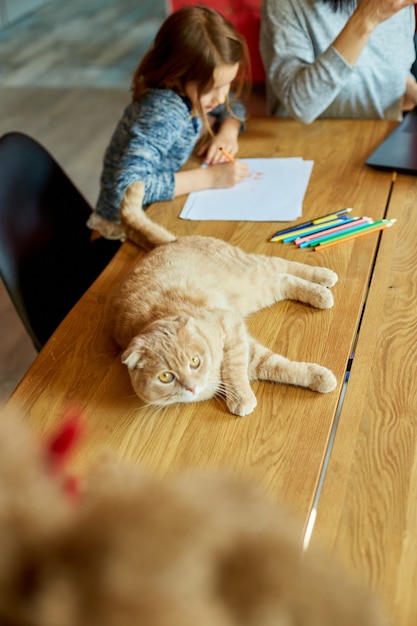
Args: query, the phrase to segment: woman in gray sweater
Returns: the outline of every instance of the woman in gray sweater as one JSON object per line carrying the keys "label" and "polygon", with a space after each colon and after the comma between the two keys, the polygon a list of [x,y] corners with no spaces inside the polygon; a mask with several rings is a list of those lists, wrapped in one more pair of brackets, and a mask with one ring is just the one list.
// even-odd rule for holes
{"label": "woman in gray sweater", "polygon": [[415,56],[414,39],[415,23],[414,8],[415,0],[319,0],[263,0],[260,48],[267,75],[267,99],[269,115],[290,116],[308,124],[318,117],[349,118],[381,118],[400,120],[404,110],[413,108],[417,103],[417,84],[410,72]]}

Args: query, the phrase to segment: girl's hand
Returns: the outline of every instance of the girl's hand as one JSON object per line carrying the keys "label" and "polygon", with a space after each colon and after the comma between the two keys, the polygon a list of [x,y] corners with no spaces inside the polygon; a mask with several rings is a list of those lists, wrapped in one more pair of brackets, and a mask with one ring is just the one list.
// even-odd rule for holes
{"label": "girl's hand", "polygon": [[221,147],[229,154],[233,157],[237,154],[238,150],[238,144],[237,139],[233,141],[229,139],[230,140],[223,140],[217,136],[214,142],[208,147],[205,160],[206,164],[214,165],[220,163],[226,163],[231,160],[222,152]]}
{"label": "girl's hand", "polygon": [[238,136],[240,128],[240,122],[232,118],[227,118],[222,124],[217,134],[213,140],[202,145],[198,152],[198,156],[205,156],[205,163],[209,165],[214,165],[220,163],[227,163],[229,159],[221,152],[220,148],[224,148],[233,158],[238,152]]}
{"label": "girl's hand", "polygon": [[230,160],[222,153],[221,148],[223,148],[233,157],[238,153],[238,144],[237,140],[232,141],[228,140],[223,141],[217,136],[214,141],[202,145],[198,152],[198,156],[205,156],[205,163],[209,165],[214,165],[220,163],[226,163]]}
{"label": "girl's hand", "polygon": [[237,160],[232,162],[215,164],[208,167],[206,171],[210,172],[211,180],[210,188],[229,188],[234,186],[247,177],[249,173],[249,169],[247,164]]}
{"label": "girl's hand", "polygon": [[204,189],[221,188],[229,188],[234,186],[243,180],[249,173],[249,169],[246,163],[239,161],[224,163],[220,163],[201,168],[197,168],[189,170],[180,171],[175,174],[175,197]]}

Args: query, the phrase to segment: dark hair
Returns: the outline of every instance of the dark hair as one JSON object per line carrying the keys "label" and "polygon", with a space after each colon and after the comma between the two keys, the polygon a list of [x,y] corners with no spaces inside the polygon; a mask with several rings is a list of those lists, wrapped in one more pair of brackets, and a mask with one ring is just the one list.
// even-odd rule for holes
{"label": "dark hair", "polygon": [[334,12],[341,12],[345,11],[345,12],[355,9],[357,4],[356,0],[320,0],[324,3],[330,5]]}
{"label": "dark hair", "polygon": [[132,92],[133,100],[137,100],[147,88],[173,88],[183,93],[186,83],[193,82],[197,83],[197,92],[199,96],[211,87],[214,69],[220,65],[232,65],[239,64],[239,71],[233,86],[233,90],[238,98],[241,94],[245,83],[249,83],[248,77],[250,71],[247,45],[243,36],[238,33],[233,25],[215,10],[205,6],[196,5],[184,7],[169,15],[159,30],[151,47],[135,71],[132,82]]}

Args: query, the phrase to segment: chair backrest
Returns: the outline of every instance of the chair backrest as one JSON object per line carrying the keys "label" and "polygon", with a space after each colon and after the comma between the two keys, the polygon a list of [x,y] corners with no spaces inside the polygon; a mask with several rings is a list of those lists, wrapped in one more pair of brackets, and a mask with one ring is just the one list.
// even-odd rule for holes
{"label": "chair backrest", "polygon": [[91,242],[91,232],[85,224],[92,208],[51,155],[37,142],[25,134],[12,132],[0,137],[0,274],[17,311],[35,346],[39,350],[76,302],[96,278],[120,246],[119,242],[101,239]]}

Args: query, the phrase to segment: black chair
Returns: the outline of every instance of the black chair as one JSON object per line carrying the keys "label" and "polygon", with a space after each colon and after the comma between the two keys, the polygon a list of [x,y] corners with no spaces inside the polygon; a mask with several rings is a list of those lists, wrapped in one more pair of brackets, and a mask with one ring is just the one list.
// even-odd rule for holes
{"label": "black chair", "polygon": [[120,242],[98,238],[91,242],[91,232],[85,224],[92,209],[59,165],[41,145],[27,135],[17,132],[10,132],[0,138],[0,275],[19,315],[37,350],[41,348],[70,310],[106,266],[120,246]]}

